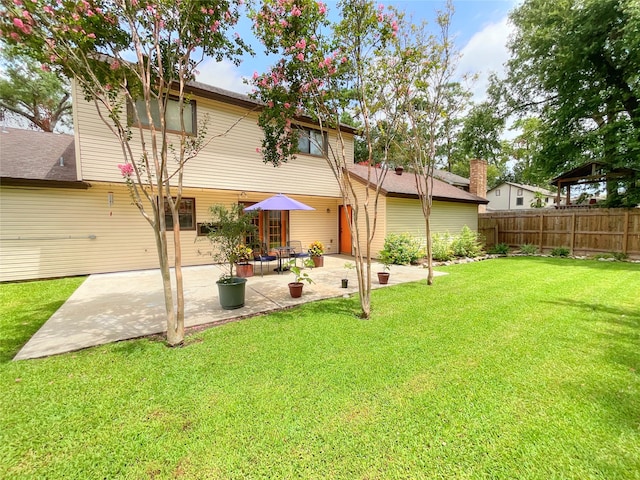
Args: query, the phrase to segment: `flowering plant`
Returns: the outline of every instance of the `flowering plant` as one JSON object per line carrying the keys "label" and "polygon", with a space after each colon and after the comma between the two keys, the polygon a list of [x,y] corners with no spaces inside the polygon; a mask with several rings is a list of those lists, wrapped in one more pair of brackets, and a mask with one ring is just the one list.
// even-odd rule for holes
{"label": "flowering plant", "polygon": [[251,257],[253,250],[247,246],[243,244],[238,244],[235,248],[233,253],[233,257],[235,258],[236,263],[244,263],[248,261]]}
{"label": "flowering plant", "polygon": [[309,245],[308,253],[312,256],[322,256],[324,253],[324,245],[319,241],[315,241]]}

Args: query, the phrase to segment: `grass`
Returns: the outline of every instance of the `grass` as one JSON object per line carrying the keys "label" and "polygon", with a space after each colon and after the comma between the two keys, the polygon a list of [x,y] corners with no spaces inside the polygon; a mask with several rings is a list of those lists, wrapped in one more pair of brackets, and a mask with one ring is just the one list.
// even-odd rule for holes
{"label": "grass", "polygon": [[[437,278],[433,288],[418,282],[373,292],[374,315],[370,321],[357,320],[355,299],[325,301],[200,332],[189,337],[186,348],[172,350],[150,340],[123,342],[47,359],[1,363],[0,478],[407,478],[640,479],[640,305],[640,267],[634,264],[523,257],[446,267],[450,275]],[[45,311],[54,302],[43,295],[31,300],[33,311]]]}

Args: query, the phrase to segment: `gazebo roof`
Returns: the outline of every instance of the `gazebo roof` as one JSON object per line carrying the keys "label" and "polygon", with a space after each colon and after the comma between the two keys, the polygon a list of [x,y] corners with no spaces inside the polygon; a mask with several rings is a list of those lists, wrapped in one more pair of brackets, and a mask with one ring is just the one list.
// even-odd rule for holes
{"label": "gazebo roof", "polygon": [[598,183],[613,179],[633,178],[638,172],[633,169],[627,168],[607,169],[604,162],[593,161],[573,169],[558,176],[551,180],[550,184],[558,187],[559,190],[562,186],[572,185]]}

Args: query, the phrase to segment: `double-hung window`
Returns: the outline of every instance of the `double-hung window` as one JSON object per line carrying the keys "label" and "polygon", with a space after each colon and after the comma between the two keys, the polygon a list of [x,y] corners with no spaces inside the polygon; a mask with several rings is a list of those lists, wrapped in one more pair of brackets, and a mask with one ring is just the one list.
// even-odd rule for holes
{"label": "double-hung window", "polygon": [[[156,128],[160,128],[160,111],[158,102],[152,102],[151,107],[151,121],[147,116],[145,100],[139,98],[135,103],[141,126],[148,127],[153,123]],[[170,97],[167,101],[165,120],[168,131],[180,132],[182,128],[180,120],[180,103],[177,98]],[[196,104],[194,99],[183,103],[183,109],[184,129],[187,134],[196,134]],[[134,120],[135,116],[133,114],[129,116]]]}
{"label": "double-hung window", "polygon": [[[178,207],[178,211],[180,230],[196,230],[195,205],[195,198],[182,198]],[[165,201],[165,221],[167,230],[169,231],[173,230],[173,218],[169,204]]]}
{"label": "double-hung window", "polygon": [[327,150],[327,146],[326,135],[321,132],[320,131],[306,128],[301,128],[299,133],[298,146],[299,153],[317,156],[323,156]]}

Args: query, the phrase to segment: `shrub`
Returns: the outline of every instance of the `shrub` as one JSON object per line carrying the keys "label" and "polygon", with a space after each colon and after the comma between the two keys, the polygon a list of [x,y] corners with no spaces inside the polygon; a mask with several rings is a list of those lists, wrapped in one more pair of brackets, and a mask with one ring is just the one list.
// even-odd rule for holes
{"label": "shrub", "polygon": [[481,255],[483,248],[482,242],[480,241],[479,234],[465,225],[462,229],[459,235],[453,237],[451,247],[455,256],[460,257],[470,257],[472,258]]}
{"label": "shrub", "polygon": [[391,233],[385,238],[384,247],[379,254],[387,257],[391,264],[404,265],[417,262],[420,259],[424,257],[424,251],[420,241],[408,233],[397,234]]}
{"label": "shrub", "polygon": [[489,251],[489,253],[494,254],[498,254],[505,255],[509,253],[509,245],[505,243],[498,243],[493,246]]}
{"label": "shrub", "polygon": [[520,246],[520,252],[521,254],[529,256],[537,254],[538,250],[537,246],[533,244],[524,244]]}
{"label": "shrub", "polygon": [[570,256],[570,249],[567,247],[557,247],[553,249],[552,249],[550,253],[551,256],[566,257]]}
{"label": "shrub", "polygon": [[436,261],[446,261],[450,260],[454,258],[454,254],[452,246],[452,239],[449,233],[445,233],[443,234],[435,233],[432,236],[432,259]]}

